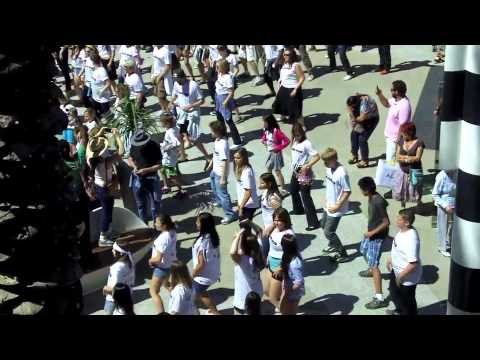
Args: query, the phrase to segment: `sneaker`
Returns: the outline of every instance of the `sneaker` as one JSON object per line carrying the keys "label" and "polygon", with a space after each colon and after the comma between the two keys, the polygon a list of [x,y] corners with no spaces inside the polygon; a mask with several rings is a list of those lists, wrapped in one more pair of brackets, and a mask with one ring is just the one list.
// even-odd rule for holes
{"label": "sneaker", "polygon": [[216,111],[211,111],[209,114],[212,116],[216,116]]}
{"label": "sneaker", "polygon": [[306,227],[305,230],[308,231],[312,231],[318,229],[320,226],[319,225],[311,226],[310,225]]}
{"label": "sneaker", "polygon": [[279,189],[280,196],[283,198],[287,197],[290,194],[289,191],[283,189]]}
{"label": "sneaker", "polygon": [[349,74],[345,75],[347,76],[344,76],[343,80],[346,81],[347,81],[353,78],[353,76]]}
{"label": "sneaker", "polygon": [[98,246],[101,247],[109,247],[113,246],[114,242],[112,240],[108,239],[104,238],[106,239],[99,239]]}
{"label": "sneaker", "polygon": [[384,300],[380,300],[376,298],[373,298],[373,300],[366,304],[365,305],[366,308],[369,309],[374,310],[372,309],[377,309],[388,306],[388,302]]}
{"label": "sneaker", "polygon": [[255,77],[255,78],[253,82],[254,86],[257,86],[262,84],[263,83],[263,79],[259,76]]}
{"label": "sneaker", "polygon": [[314,80],[314,77],[311,73],[307,78],[308,81],[310,81]]}
{"label": "sneaker", "polygon": [[360,277],[369,278],[373,277],[373,276],[372,272],[367,269],[368,270],[361,271],[358,273]]}
{"label": "sneaker", "polygon": [[332,256],[330,256],[330,260],[334,262],[341,263],[345,262],[349,260],[348,254],[344,253],[337,253]]}
{"label": "sneaker", "polygon": [[439,250],[440,254],[446,257],[451,257],[451,255],[449,251]]}
{"label": "sneaker", "polygon": [[388,309],[385,311],[386,315],[401,315],[399,311],[395,309],[394,310]]}
{"label": "sneaker", "polygon": [[222,219],[221,222],[222,225],[226,225],[231,223],[235,221],[236,219],[232,217],[233,218],[230,218],[226,217]]}
{"label": "sneaker", "polygon": [[322,251],[322,253],[326,254],[330,254],[335,252],[338,250],[333,247],[329,246],[325,248]]}

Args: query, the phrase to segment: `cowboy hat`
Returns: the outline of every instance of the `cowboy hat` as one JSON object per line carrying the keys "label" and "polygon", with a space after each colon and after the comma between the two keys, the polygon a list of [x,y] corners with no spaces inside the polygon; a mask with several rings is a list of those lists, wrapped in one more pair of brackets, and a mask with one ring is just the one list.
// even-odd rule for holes
{"label": "cowboy hat", "polygon": [[100,157],[101,156],[107,151],[108,147],[108,140],[104,137],[95,137],[89,140],[86,151],[86,157],[88,164],[92,158]]}
{"label": "cowboy hat", "polygon": [[144,130],[140,129],[139,129],[132,135],[131,140],[131,145],[134,146],[142,146],[148,143],[149,140],[150,142],[150,135],[145,132]]}

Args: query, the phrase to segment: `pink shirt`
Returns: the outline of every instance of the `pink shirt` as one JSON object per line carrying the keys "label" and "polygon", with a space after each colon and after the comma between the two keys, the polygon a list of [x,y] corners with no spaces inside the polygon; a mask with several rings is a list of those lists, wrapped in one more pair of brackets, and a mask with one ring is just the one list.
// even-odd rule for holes
{"label": "pink shirt", "polygon": [[386,137],[394,141],[397,141],[399,134],[399,129],[401,125],[407,122],[411,122],[411,105],[409,99],[405,97],[398,101],[393,98],[389,99],[388,102],[390,104],[389,111],[387,116],[385,129],[384,133]]}

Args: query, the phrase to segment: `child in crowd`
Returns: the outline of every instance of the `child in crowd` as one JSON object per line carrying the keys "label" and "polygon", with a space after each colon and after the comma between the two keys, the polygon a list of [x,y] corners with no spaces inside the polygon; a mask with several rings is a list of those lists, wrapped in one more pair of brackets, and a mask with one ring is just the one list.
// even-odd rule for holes
{"label": "child in crowd", "polygon": [[176,259],[176,246],[177,236],[174,223],[169,215],[159,215],[159,222],[161,233],[154,242],[152,250],[152,255],[148,262],[149,266],[154,269],[149,290],[150,294],[159,313],[163,312],[164,308],[162,300],[159,294],[161,287],[166,279],[168,278],[172,262]]}
{"label": "child in crowd", "polygon": [[174,315],[198,315],[198,310],[195,305],[194,300],[194,295],[192,285],[192,278],[186,265],[182,262],[178,260],[174,260],[171,265],[169,285],[170,291],[169,314]]}
{"label": "child in crowd", "polygon": [[166,130],[163,142],[160,144],[162,153],[162,168],[161,175],[164,185],[161,192],[166,193],[170,192],[169,180],[176,186],[178,187],[178,196],[183,196],[187,193],[182,188],[178,175],[177,165],[178,161],[178,150],[180,146],[180,140],[178,128],[175,125],[175,120],[172,114],[168,113],[163,113],[160,120],[161,124]]}

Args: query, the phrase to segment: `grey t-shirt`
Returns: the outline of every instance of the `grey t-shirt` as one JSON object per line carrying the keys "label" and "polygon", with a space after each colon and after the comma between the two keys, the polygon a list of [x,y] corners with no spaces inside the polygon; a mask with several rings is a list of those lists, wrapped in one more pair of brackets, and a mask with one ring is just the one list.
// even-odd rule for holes
{"label": "grey t-shirt", "polygon": [[[369,202],[368,211],[368,232],[374,229],[380,225],[385,217],[389,217],[386,209],[388,205],[387,201],[379,194],[375,193],[372,197]],[[388,227],[387,229],[377,234],[370,238],[371,240],[376,239],[385,239],[388,235]]]}

